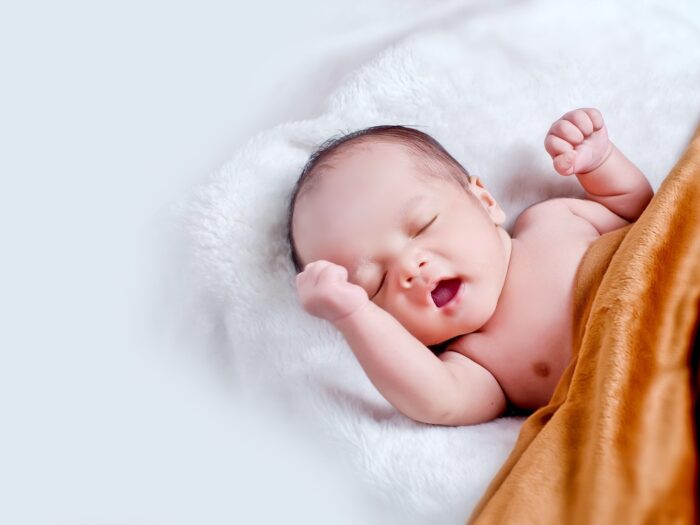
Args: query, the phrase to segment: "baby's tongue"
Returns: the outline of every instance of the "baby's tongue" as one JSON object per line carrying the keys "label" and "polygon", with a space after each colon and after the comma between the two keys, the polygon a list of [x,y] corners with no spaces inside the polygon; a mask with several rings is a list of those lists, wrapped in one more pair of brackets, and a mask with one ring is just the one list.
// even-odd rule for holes
{"label": "baby's tongue", "polygon": [[441,281],[436,288],[431,294],[435,303],[439,307],[441,307],[450,301],[458,291],[460,284],[460,278],[455,278],[453,279],[445,280]]}

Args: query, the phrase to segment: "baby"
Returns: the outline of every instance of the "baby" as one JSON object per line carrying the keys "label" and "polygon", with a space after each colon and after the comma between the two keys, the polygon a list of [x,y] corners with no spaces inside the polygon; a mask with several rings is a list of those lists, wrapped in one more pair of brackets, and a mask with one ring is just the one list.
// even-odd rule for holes
{"label": "baby", "polygon": [[[311,156],[292,194],[288,226],[300,302],[307,312],[331,322],[342,333],[372,383],[395,408],[412,419],[430,424],[465,425],[485,422],[503,415],[508,406],[530,411],[547,403],[571,358],[572,294],[577,266],[592,241],[639,218],[654,194],[645,176],[611,143],[600,111],[584,107],[567,113],[550,127],[543,144],[560,176],[576,175],[586,192],[586,199],[556,198],[531,205],[517,218],[511,235],[502,227],[506,215],[478,177],[471,176],[440,144],[423,132],[400,126],[375,126],[326,142]],[[429,347],[441,344],[444,349],[438,356]]]}

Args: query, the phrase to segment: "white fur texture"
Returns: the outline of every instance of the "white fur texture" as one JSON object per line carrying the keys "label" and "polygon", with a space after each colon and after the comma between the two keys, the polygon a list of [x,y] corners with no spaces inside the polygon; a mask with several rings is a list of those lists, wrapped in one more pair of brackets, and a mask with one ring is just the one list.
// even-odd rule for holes
{"label": "white fur texture", "polygon": [[507,228],[527,205],[553,196],[582,196],[577,180],[556,175],[542,143],[550,124],[565,112],[578,107],[597,107],[603,112],[612,141],[643,170],[656,190],[683,150],[700,117],[700,16],[692,2],[532,2],[472,2],[454,5],[440,19],[431,19],[389,42],[385,50],[343,80],[329,98],[322,114],[313,120],[286,123],[255,136],[198,191],[188,215],[202,303],[209,305],[206,322],[224,327],[233,382],[249,397],[268,396],[336,443],[369,486],[410,523],[463,523],[515,442],[523,418],[504,418],[484,425],[453,428],[418,424],[395,411],[370,383],[347,345],[332,326],[303,312],[297,301],[290,252],[285,236],[287,204],[293,184],[312,150],[331,135],[372,125],[389,123],[416,126],[436,137],[472,174],[479,175],[508,214]]}

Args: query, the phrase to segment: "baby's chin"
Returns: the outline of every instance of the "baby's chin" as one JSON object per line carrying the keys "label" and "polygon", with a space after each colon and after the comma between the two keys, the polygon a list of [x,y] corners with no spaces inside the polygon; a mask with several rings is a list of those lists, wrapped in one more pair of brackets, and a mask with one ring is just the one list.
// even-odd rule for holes
{"label": "baby's chin", "polygon": [[464,335],[477,331],[479,328],[471,330],[467,329],[463,330],[456,330],[448,332],[443,332],[427,335],[423,334],[419,335],[414,334],[425,346],[433,346],[440,345]]}
{"label": "baby's chin", "polygon": [[[489,321],[495,312],[497,301],[493,301],[493,305],[484,305],[476,311],[472,310],[463,322],[448,326],[436,327],[434,331],[429,330],[427,331],[423,330],[422,333],[413,333],[414,336],[427,346],[432,346],[441,344],[455,338],[477,332],[483,328]],[[425,329],[425,325],[421,328]]]}

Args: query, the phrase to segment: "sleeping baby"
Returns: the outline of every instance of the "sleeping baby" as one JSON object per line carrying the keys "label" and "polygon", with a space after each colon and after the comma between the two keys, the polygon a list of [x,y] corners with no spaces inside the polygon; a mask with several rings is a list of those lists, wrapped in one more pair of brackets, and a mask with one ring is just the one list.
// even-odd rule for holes
{"label": "sleeping baby", "polygon": [[326,141],[309,159],[294,189],[289,209],[288,234],[297,273],[296,284],[301,305],[308,313],[329,321],[342,333],[371,382],[396,409],[412,419],[425,423],[460,426],[489,421],[512,409],[531,411],[547,403],[571,358],[572,296],[577,267],[592,241],[639,218],[654,194],[645,176],[611,143],[600,111],[584,107],[567,113],[552,125],[543,143],[557,173],[576,176],[585,190],[585,199],[557,198],[533,204],[518,217],[510,234],[504,229],[505,213],[478,177],[471,176],[436,140],[421,131],[401,126],[376,126]]}

